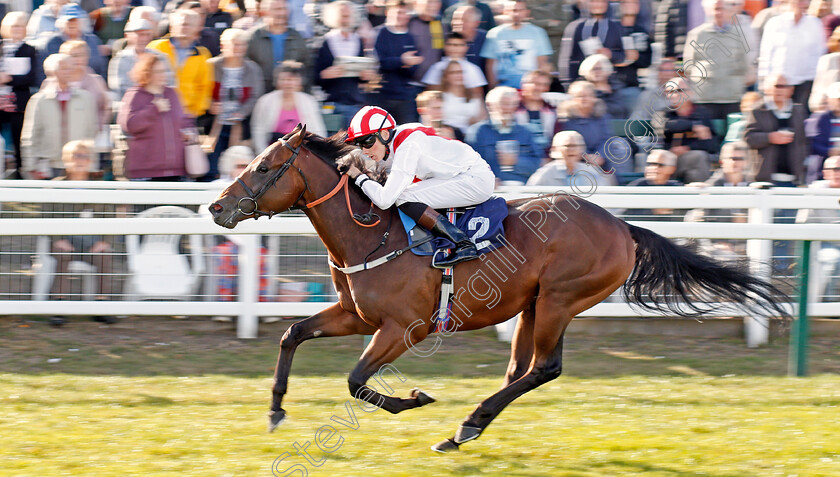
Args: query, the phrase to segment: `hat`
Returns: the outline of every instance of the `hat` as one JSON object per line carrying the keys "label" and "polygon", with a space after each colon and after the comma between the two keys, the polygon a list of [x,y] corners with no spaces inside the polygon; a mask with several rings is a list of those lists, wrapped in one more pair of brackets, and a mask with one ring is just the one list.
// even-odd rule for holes
{"label": "hat", "polygon": [[840,82],[834,82],[827,88],[826,93],[826,97],[832,99],[836,99],[840,98]]}
{"label": "hat", "polygon": [[66,20],[83,18],[87,15],[82,8],[77,4],[71,3],[63,6],[60,10],[58,17],[60,19]]}
{"label": "hat", "polygon": [[124,28],[124,32],[134,32],[142,30],[151,30],[152,26],[150,22],[144,19],[140,18],[141,19],[135,19],[128,22]]}

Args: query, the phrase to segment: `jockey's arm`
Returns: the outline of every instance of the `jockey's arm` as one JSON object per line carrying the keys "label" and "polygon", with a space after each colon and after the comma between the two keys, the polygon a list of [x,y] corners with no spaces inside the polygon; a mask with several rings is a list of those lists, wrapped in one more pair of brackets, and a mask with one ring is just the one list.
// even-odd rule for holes
{"label": "jockey's arm", "polygon": [[420,156],[418,145],[414,141],[406,140],[398,152],[393,153],[393,165],[384,186],[372,180],[363,180],[367,177],[364,173],[356,178],[356,185],[363,183],[360,187],[376,206],[384,211],[396,203],[397,197],[413,182],[417,168],[417,162]]}

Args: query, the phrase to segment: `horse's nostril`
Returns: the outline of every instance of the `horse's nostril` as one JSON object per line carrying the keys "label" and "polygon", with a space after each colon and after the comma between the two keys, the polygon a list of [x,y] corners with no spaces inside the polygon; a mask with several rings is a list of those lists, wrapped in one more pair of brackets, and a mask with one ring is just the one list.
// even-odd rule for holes
{"label": "horse's nostril", "polygon": [[217,216],[224,210],[223,206],[218,203],[213,203],[208,207],[212,215]]}

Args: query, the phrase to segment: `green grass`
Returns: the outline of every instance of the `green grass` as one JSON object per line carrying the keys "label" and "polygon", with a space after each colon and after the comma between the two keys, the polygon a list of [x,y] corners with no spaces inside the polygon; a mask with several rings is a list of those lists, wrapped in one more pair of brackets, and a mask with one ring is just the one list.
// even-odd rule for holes
{"label": "green grass", "polygon": [[341,429],[342,447],[328,455],[310,446],[313,459],[326,459],[319,468],[294,453],[293,442],[312,442],[316,430],[329,423],[333,414],[345,417],[346,388],[344,376],[295,377],[286,407],[291,419],[271,435],[264,430],[270,380],[215,376],[193,377],[97,377],[64,375],[33,376],[0,374],[0,475],[157,475],[162,476],[271,475],[272,462],[285,451],[293,454],[277,469],[303,464],[311,475],[384,476],[450,475],[583,476],[620,475],[670,476],[677,475],[760,476],[771,475],[840,476],[840,411],[840,379],[834,375],[803,379],[771,377],[676,377],[562,378],[517,400],[478,440],[464,445],[461,453],[440,456],[429,452],[429,446],[452,434],[458,423],[473,407],[479,397],[495,392],[499,379],[411,377],[396,388],[402,396],[416,384],[440,400],[424,408],[392,416],[380,410],[367,414],[356,408],[359,430]]}
{"label": "green grass", "polygon": [[[316,476],[412,476],[465,475],[530,476],[836,476],[840,475],[840,349],[835,338],[814,338],[811,353],[812,378],[785,378],[787,345],[781,337],[766,347],[750,350],[738,339],[703,339],[630,335],[600,337],[576,335],[567,338],[563,377],[523,396],[506,409],[478,440],[465,444],[458,454],[437,455],[428,447],[451,435],[476,404],[497,390],[508,359],[508,345],[495,340],[488,330],[447,338],[433,358],[402,357],[396,364],[408,381],[388,380],[403,398],[415,385],[439,399],[437,403],[393,416],[381,410],[365,414],[351,401],[359,427],[354,431],[329,420],[334,415],[347,419],[347,375],[361,352],[361,338],[323,339],[305,343],[297,352],[285,406],[290,420],[271,435],[265,431],[277,341],[288,324],[262,325],[260,340],[236,341],[231,327],[202,320],[128,319],[110,328],[80,319],[56,330],[42,323],[0,318],[0,476],[70,475],[75,476],[272,476],[272,463],[285,452],[292,454],[278,465],[276,475],[296,464]],[[315,432],[330,423],[339,430],[341,447],[328,455],[316,448]],[[319,468],[297,455],[293,444],[309,441],[312,458],[322,462]]]}

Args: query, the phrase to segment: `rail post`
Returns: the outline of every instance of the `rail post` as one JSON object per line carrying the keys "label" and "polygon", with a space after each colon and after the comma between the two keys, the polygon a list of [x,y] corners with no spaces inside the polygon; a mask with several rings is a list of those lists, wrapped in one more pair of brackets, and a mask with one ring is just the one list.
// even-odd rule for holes
{"label": "rail post", "polygon": [[809,331],[809,323],[807,306],[808,302],[808,289],[811,247],[812,243],[809,239],[802,242],[802,250],[799,283],[798,316],[791,329],[788,374],[790,376],[807,376],[807,366]]}

